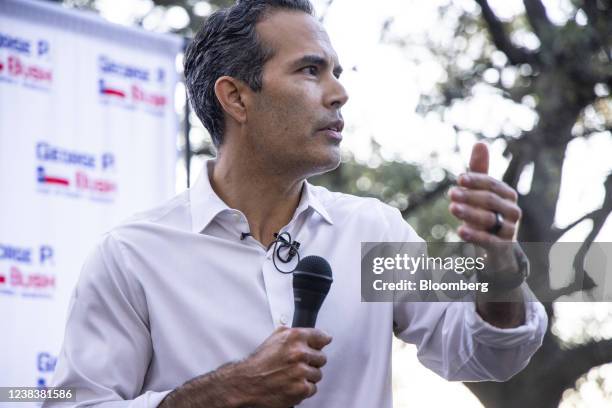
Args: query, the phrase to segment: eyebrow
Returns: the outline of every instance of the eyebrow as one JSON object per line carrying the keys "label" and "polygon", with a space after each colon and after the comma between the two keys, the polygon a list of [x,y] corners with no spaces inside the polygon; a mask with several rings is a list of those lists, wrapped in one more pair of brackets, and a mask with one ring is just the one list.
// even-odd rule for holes
{"label": "eyebrow", "polygon": [[[314,54],[310,54],[302,57],[293,64],[297,67],[304,65],[314,65],[322,69],[326,69],[329,64],[326,59],[319,55]],[[339,77],[343,71],[343,67],[338,64],[333,68],[333,74],[337,77]]]}

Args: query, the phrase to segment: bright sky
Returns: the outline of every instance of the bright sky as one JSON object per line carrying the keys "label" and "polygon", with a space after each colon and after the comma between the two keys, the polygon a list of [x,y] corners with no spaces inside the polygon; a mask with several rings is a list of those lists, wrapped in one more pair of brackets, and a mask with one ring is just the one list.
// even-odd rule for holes
{"label": "bright sky", "polygon": [[[447,2],[443,0],[379,0],[375,2],[363,0],[335,0],[326,15],[325,24],[345,71],[342,80],[351,97],[343,112],[346,123],[343,145],[362,161],[369,161],[371,136],[381,145],[386,159],[398,158],[417,163],[427,162],[459,173],[465,168],[474,139],[468,136],[458,138],[459,153],[452,152],[457,140],[449,125],[432,116],[424,118],[414,112],[420,95],[430,89],[443,73],[432,61],[415,64],[408,53],[396,46],[380,44],[380,30],[385,19],[393,17],[392,33],[418,39],[428,32],[440,39],[450,38],[447,30],[436,25],[436,6]],[[586,140],[575,140],[568,148],[556,221],[561,226],[600,206],[604,192],[602,184],[612,165],[608,155],[612,150],[612,138],[608,135],[599,135]],[[444,381],[418,363],[413,346],[402,347],[399,343],[394,345],[394,371],[395,407],[435,406],[480,407],[476,399],[463,385]],[[531,109],[506,103],[498,97],[484,92],[476,103],[456,109],[449,117],[468,127],[481,128],[494,136],[504,122],[527,131],[534,125],[535,117]],[[109,20],[126,24],[153,7],[150,0],[99,0],[102,15]],[[573,304],[560,304],[566,319],[560,319],[557,330],[566,339],[576,335],[577,323],[586,316],[609,316],[610,308],[601,304],[594,308],[578,308]],[[160,9],[155,9],[144,22],[144,28],[180,26],[186,24],[184,10],[175,7],[166,17]],[[501,18],[509,19],[522,11],[522,2],[518,0],[491,0],[492,6]],[[545,0],[551,18],[561,24],[571,7],[568,0]],[[503,147],[499,142],[491,145],[491,173],[500,178],[508,162],[500,155]],[[588,383],[581,388],[580,397],[592,407],[606,403]],[[563,237],[567,241],[582,241],[588,232],[584,226]],[[612,241],[612,221],[610,218],[598,237],[598,241]],[[313,0],[318,13],[326,9],[327,0]],[[456,4],[469,8],[475,7],[473,0],[457,0]],[[197,8],[205,16],[209,11],[208,5],[202,1]],[[532,36],[525,35],[520,39],[528,46],[535,42]],[[196,159],[192,166],[196,175],[202,163]],[[431,162],[429,158],[432,153],[437,153],[437,161]],[[530,183],[525,178],[519,186],[519,190]],[[186,183],[179,172],[181,190]],[[612,327],[607,327],[606,334],[612,337]],[[610,372],[603,370],[601,376]]]}

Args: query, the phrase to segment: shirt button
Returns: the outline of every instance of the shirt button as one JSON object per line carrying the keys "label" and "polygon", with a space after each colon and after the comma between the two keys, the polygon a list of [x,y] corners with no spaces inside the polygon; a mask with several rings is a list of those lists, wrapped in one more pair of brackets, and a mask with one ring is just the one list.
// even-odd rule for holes
{"label": "shirt button", "polygon": [[279,318],[279,323],[284,326],[288,324],[288,316],[285,314],[281,314]]}

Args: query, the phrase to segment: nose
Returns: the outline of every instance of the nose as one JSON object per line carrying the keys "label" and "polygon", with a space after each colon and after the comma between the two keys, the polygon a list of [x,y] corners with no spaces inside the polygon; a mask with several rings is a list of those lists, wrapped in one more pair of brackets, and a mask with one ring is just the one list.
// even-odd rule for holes
{"label": "nose", "polygon": [[326,95],[325,105],[330,109],[334,109],[338,110],[345,105],[349,97],[344,87],[337,78],[331,77],[329,84],[329,90]]}

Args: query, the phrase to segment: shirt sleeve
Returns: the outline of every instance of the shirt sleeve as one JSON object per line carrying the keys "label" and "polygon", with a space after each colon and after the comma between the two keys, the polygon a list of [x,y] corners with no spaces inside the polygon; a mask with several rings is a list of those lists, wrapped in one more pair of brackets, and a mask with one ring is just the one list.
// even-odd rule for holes
{"label": "shirt sleeve", "polygon": [[83,406],[155,408],[171,390],[165,390],[141,392],[152,353],[152,348],[144,294],[138,282],[127,274],[125,260],[121,255],[120,243],[108,233],[89,256],[84,265],[70,302],[64,340],[52,382],[52,387],[74,388],[77,400],[71,403],[46,401],[42,407],[79,407]]}
{"label": "shirt sleeve", "polygon": [[[531,357],[541,345],[548,323],[548,319],[543,306],[537,300],[525,282],[522,286],[526,315],[524,324],[516,328],[503,329],[493,326],[482,319],[476,311],[475,301],[449,302],[397,302],[394,306],[394,332],[398,338],[417,347],[417,357],[422,364],[447,380],[456,381],[506,381],[519,372],[527,365]],[[389,241],[402,242],[423,242],[410,225],[405,222],[398,210],[388,208]]]}

